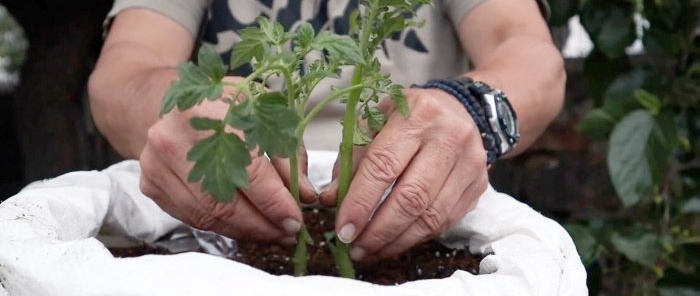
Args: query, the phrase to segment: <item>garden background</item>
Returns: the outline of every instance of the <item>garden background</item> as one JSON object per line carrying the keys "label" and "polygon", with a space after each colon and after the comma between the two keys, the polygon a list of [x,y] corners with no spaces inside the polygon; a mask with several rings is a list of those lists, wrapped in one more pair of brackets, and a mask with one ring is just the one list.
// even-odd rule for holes
{"label": "garden background", "polygon": [[[568,79],[565,108],[543,136],[526,152],[515,158],[501,162],[491,170],[491,180],[496,188],[519,198],[547,216],[564,224],[576,242],[589,276],[589,288],[592,295],[700,295],[700,75],[700,0],[549,0],[552,12],[549,22],[553,37],[565,56]],[[91,121],[86,93],[86,80],[99,53],[102,40],[102,22],[113,1],[107,0],[3,0],[0,10],[0,143],[0,201],[14,194],[25,184],[71,171],[103,168],[121,159],[97,131]]]}

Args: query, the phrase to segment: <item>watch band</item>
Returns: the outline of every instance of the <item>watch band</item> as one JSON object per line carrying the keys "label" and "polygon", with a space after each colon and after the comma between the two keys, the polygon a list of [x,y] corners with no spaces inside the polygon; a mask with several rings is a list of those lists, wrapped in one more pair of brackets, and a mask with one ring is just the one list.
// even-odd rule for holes
{"label": "watch band", "polygon": [[481,134],[484,147],[487,153],[487,164],[491,165],[502,156],[500,147],[499,138],[493,130],[488,122],[486,114],[487,111],[481,101],[472,93],[478,90],[473,89],[474,81],[467,77],[458,77],[460,78],[449,80],[443,80],[439,79],[431,80],[423,84],[415,84],[411,86],[415,88],[430,89],[438,89],[446,92],[456,98],[466,109],[474,121]]}

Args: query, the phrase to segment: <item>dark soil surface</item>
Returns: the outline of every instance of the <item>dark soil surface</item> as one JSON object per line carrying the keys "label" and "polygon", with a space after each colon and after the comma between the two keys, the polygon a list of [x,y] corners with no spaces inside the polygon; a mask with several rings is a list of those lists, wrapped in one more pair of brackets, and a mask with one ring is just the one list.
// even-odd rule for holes
{"label": "dark soil surface", "polygon": [[[355,263],[358,279],[378,284],[391,285],[422,279],[433,279],[449,277],[457,270],[463,270],[474,274],[478,274],[478,267],[483,256],[470,254],[467,250],[456,250],[447,248],[436,242],[430,241],[415,246],[410,250],[396,257],[368,263]],[[276,275],[293,274],[291,259],[295,246],[283,246],[275,244],[267,244],[239,242],[239,250],[235,257],[230,259],[238,261]],[[330,211],[309,210],[304,213],[306,222],[315,244],[309,247],[309,256],[308,275],[326,275],[337,276],[337,271],[331,254],[323,235],[325,231],[333,230],[333,219]],[[113,255],[121,257],[129,257],[150,254],[168,254],[163,250],[145,247],[140,247],[124,249],[111,249]]]}

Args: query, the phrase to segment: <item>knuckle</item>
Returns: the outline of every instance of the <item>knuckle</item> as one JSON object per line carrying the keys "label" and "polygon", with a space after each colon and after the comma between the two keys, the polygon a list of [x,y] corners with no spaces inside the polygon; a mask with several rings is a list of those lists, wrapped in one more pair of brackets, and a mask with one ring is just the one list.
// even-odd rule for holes
{"label": "knuckle", "polygon": [[[206,216],[211,216],[212,219],[222,219],[226,220],[227,216],[229,218],[235,215],[237,211],[236,201],[229,203],[221,202],[214,199],[213,197],[207,195],[203,198],[199,199],[199,202],[206,213]],[[237,200],[240,197],[236,197]]]}
{"label": "knuckle", "polygon": [[416,218],[424,214],[429,202],[430,196],[426,186],[421,183],[415,182],[414,183],[402,184],[396,187],[396,202],[398,205],[399,211],[405,216]]}
{"label": "knuckle", "polygon": [[249,177],[249,186],[251,187],[256,186],[253,184],[258,184],[258,182],[265,182],[265,179],[263,175],[264,167],[265,160],[261,157],[253,157],[251,164],[247,168],[248,173]]}
{"label": "knuckle", "polygon": [[419,219],[418,224],[423,230],[427,234],[430,236],[436,236],[444,232],[448,227],[447,223],[447,218],[442,215],[438,210],[433,207],[428,208]]}
{"label": "knuckle", "polygon": [[442,113],[439,102],[433,98],[429,96],[423,96],[412,101],[411,115],[409,118],[410,121],[416,123],[421,123],[434,120],[436,118]]}
{"label": "knuckle", "polygon": [[367,251],[372,252],[382,248],[382,247],[387,245],[392,242],[392,241],[395,236],[396,235],[392,235],[393,230],[382,227],[383,228],[377,228],[372,231],[368,232],[363,246]]}
{"label": "knuckle", "polygon": [[207,213],[202,213],[191,219],[192,223],[192,226],[198,229],[208,231],[213,230],[215,225],[218,218],[217,218],[211,214]]}
{"label": "knuckle", "polygon": [[[257,209],[264,215],[269,217],[278,219],[283,218],[282,211],[285,211],[288,207],[285,206],[285,201],[291,202],[287,199],[288,197],[288,193],[285,187],[278,187],[271,192],[271,195],[261,198],[257,199],[254,203]],[[278,217],[270,217],[272,216],[280,216]]]}
{"label": "knuckle", "polygon": [[367,171],[371,179],[378,180],[382,182],[389,183],[394,181],[398,177],[400,164],[395,154],[392,152],[385,149],[381,149],[372,153],[367,153],[365,160],[367,164]]}
{"label": "knuckle", "polygon": [[349,197],[349,198],[343,201],[343,208],[347,204],[349,208],[353,209],[352,213],[353,212],[361,213],[365,213],[369,216],[372,212],[373,213],[376,205],[367,199],[363,198],[353,198]]}
{"label": "knuckle", "polygon": [[166,156],[172,156],[176,154],[176,145],[175,141],[164,132],[155,126],[148,129],[147,135],[147,139],[148,145],[154,149],[158,154]]}

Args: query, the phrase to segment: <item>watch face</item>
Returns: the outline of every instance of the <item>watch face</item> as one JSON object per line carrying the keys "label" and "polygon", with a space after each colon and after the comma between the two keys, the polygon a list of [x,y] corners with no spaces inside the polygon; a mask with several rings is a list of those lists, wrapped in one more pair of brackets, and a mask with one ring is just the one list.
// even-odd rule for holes
{"label": "watch face", "polygon": [[502,100],[497,100],[496,104],[497,110],[502,127],[506,134],[510,136],[516,136],[517,133],[516,128],[516,120],[512,111],[508,103]]}

